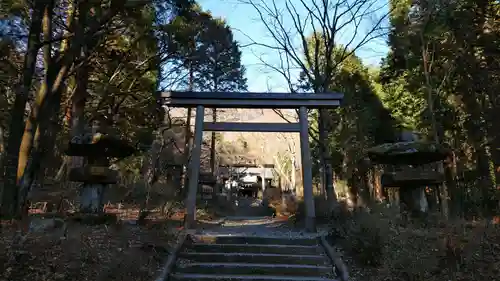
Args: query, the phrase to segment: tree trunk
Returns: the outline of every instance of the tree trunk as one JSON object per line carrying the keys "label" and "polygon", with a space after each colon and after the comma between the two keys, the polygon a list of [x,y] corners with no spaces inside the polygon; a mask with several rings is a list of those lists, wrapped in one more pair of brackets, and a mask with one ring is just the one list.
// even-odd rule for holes
{"label": "tree trunk", "polygon": [[77,8],[73,3],[70,3],[72,8],[67,9],[69,14],[68,19],[69,30],[75,30],[75,35],[70,43],[64,40],[61,46],[61,51],[56,59],[53,59],[48,69],[46,83],[47,84],[39,94],[43,99],[40,103],[40,108],[39,113],[33,122],[39,122],[40,143],[38,147],[34,152],[24,174],[21,193],[26,196],[33,181],[34,174],[39,170],[43,156],[50,147],[50,141],[56,137],[53,135],[58,133],[50,130],[50,122],[54,117],[59,115],[61,104],[61,97],[67,78],[75,57],[81,55],[82,47],[91,39],[96,40],[99,38],[92,38],[97,30],[99,29],[115,16],[118,11],[125,3],[117,1],[117,5],[112,7],[97,20],[85,25],[84,24],[85,15],[78,18],[80,22],[75,22],[75,10],[83,10],[82,7],[87,3],[83,0]]}
{"label": "tree trunk", "polygon": [[[439,190],[440,192],[439,197],[440,195],[441,201],[441,211],[444,218],[447,219],[449,218],[449,189],[448,184],[451,183],[445,180],[440,186]],[[441,161],[439,164],[438,162],[438,172],[441,174],[445,174],[444,165]]]}
{"label": "tree trunk", "polygon": [[[485,108],[481,105],[486,101],[481,100],[482,92],[478,92],[473,94],[463,95],[463,99],[466,111],[470,116],[466,123],[467,134],[472,141],[475,151],[476,169],[478,174],[479,188],[481,189],[482,209],[485,216],[490,211],[489,209],[495,190],[495,177],[494,164],[492,163],[491,150],[488,139],[488,129],[485,123],[482,114]],[[471,78],[476,81],[480,78],[475,75]],[[462,81],[462,83],[469,82],[467,81]]]}
{"label": "tree trunk", "polygon": [[44,3],[38,0],[33,10],[33,13],[28,40],[27,51],[24,62],[22,78],[16,92],[15,100],[11,112],[11,118],[9,130],[9,136],[6,150],[3,170],[4,180],[3,188],[0,193],[1,200],[0,217],[5,218],[11,218],[15,216],[18,199],[18,167],[21,142],[24,130],[24,116],[26,105],[28,101],[30,91],[35,70],[36,62],[38,51],[37,45],[39,45],[42,20],[44,8]]}
{"label": "tree trunk", "polygon": [[[373,191],[371,192],[372,196],[376,201],[381,202],[385,199],[387,199],[385,195],[387,193],[384,189],[381,184],[381,179],[382,169],[379,165],[375,165],[372,169],[372,179]],[[395,201],[399,202],[399,197],[397,197]],[[393,195],[395,194],[394,192]]]}
{"label": "tree trunk", "polygon": [[[5,131],[3,126],[1,124],[0,126],[0,158],[3,155],[4,151],[4,131]],[[1,203],[1,199],[0,201]]]}
{"label": "tree trunk", "polygon": [[[86,99],[87,101],[88,93],[89,67],[88,63],[85,59],[88,54],[88,46],[84,45],[81,49],[80,58],[84,60],[79,68],[77,69],[75,77],[75,91],[71,98],[71,117],[70,121],[71,131],[71,136],[74,137],[83,136],[85,133],[85,126],[86,122],[84,118]],[[84,157],[76,156],[71,157],[71,167],[75,168],[83,166]],[[79,12],[83,19],[82,25],[84,25],[88,12],[88,6],[80,5],[81,10]]]}
{"label": "tree trunk", "polygon": [[[44,98],[39,101],[39,110],[37,111],[36,118],[31,119],[30,132],[39,126],[38,131],[40,135],[41,143],[37,145],[37,149],[32,154],[29,163],[23,165],[26,167],[22,173],[21,186],[19,193],[21,196],[26,197],[33,182],[34,176],[39,169],[44,151],[48,146],[48,142],[53,136],[49,135],[58,133],[50,131],[50,120],[59,113],[61,96],[70,69],[74,61],[74,57],[79,54],[81,48],[89,38],[84,34],[91,34],[88,36],[95,36],[95,32],[108,22],[118,11],[125,2],[116,2],[119,3],[101,16],[100,20],[93,22],[86,29],[87,33],[79,32],[79,36],[75,35],[70,46],[64,40],[60,48],[67,51],[63,52],[59,52],[58,56],[53,59],[47,71],[45,86],[40,89],[39,96]],[[68,13],[72,15],[67,18],[70,22],[69,26],[69,30],[73,29],[74,8],[68,8]],[[22,106],[24,111],[25,101],[21,100],[15,107],[18,111]],[[16,128],[12,131],[19,133],[15,137],[20,138],[14,143],[18,144],[21,138],[22,132],[16,132],[20,129]],[[24,200],[15,198],[14,202],[23,205],[25,204]],[[19,166],[19,157],[17,154],[15,157],[15,167]],[[46,1],[39,1],[35,2],[46,4]],[[18,125],[22,124],[22,121],[13,118],[20,123]],[[39,27],[40,25],[42,13],[40,14]],[[30,142],[25,142],[26,146],[30,145]],[[40,8],[43,13],[43,5]],[[83,32],[83,27],[79,29]],[[32,60],[37,60],[35,56]],[[24,151],[31,150],[25,148]],[[39,28],[36,34],[40,32]],[[14,162],[9,159],[11,163]],[[10,182],[15,181],[11,179]]]}
{"label": "tree trunk", "polygon": [[[438,124],[436,118],[434,106],[435,106],[434,101],[436,98],[439,99],[439,95],[440,89],[433,86],[431,79],[432,63],[433,63],[432,58],[434,54],[429,51],[429,46],[428,42],[424,39],[424,35],[422,31],[420,34],[421,52],[423,66],[423,70],[425,78],[425,88],[427,92],[427,106],[428,106],[431,124],[431,136],[434,142],[441,143],[441,139],[438,128]],[[449,214],[448,199],[448,188],[445,182],[440,185],[441,210],[444,218],[448,218]],[[438,173],[444,173],[442,163],[438,163]],[[427,15],[427,21],[430,21],[430,15]],[[425,194],[422,188],[422,192],[425,196]],[[445,81],[443,78],[443,82]]]}
{"label": "tree trunk", "polygon": [[359,171],[360,197],[361,199],[357,206],[370,206],[372,202],[374,202],[373,198],[374,198],[371,194],[372,187],[371,186],[371,180],[372,178],[371,171],[367,165],[365,164],[359,164],[363,166],[361,166]]}
{"label": "tree trunk", "polygon": [[[493,165],[491,157],[490,148],[488,145],[482,145],[476,148],[476,156],[477,162],[476,166],[479,174],[479,179],[481,191],[482,209],[483,215],[490,216],[496,206],[493,206],[494,190],[495,186],[494,181],[494,174]],[[486,138],[485,136],[483,142]]]}
{"label": "tree trunk", "polygon": [[[434,101],[433,88],[431,87],[429,74],[426,70],[426,78],[427,100],[431,123],[432,137],[434,142],[441,143],[441,139],[439,135],[438,127],[434,111]],[[443,182],[439,188],[440,193],[439,193],[441,200],[440,199],[441,205],[441,209],[443,217],[447,219],[449,215],[448,198],[448,188],[446,182]],[[443,163],[438,163],[437,169],[439,173],[443,174],[444,172]],[[423,190],[417,194],[424,193],[424,188],[420,188]],[[420,198],[419,202],[423,202],[424,198]],[[424,59],[424,64],[426,64],[428,60]],[[426,65],[424,68],[427,69]],[[421,206],[422,208],[425,206]]]}
{"label": "tree trunk", "polygon": [[[211,172],[214,177],[215,176],[216,170],[216,132],[211,132],[211,149],[210,154]],[[214,108],[212,110],[212,117],[213,123],[217,122],[217,110],[218,109]]]}
{"label": "tree trunk", "polygon": [[63,181],[63,180],[66,176],[68,173],[69,159],[68,157],[64,157],[62,162],[54,178],[54,179],[56,182]]}
{"label": "tree trunk", "polygon": [[[187,196],[189,182],[189,178],[185,176],[188,172],[189,166],[190,152],[191,146],[192,148],[191,141],[192,141],[191,134],[191,124],[192,108],[187,108],[187,115],[185,133],[185,138],[183,154],[184,166],[181,172],[181,178],[183,181],[183,191],[182,193],[183,197]],[[189,70],[189,90],[192,91],[194,87],[194,71],[190,63]]]}
{"label": "tree trunk", "polygon": [[[18,175],[21,179],[19,194],[19,211],[25,210],[25,201],[36,178],[40,171],[40,164],[48,149],[52,149],[51,141],[55,139],[57,132],[50,129],[56,129],[51,124],[58,118],[61,96],[70,67],[72,63],[72,57],[66,57],[66,60],[56,62],[48,55],[52,52],[50,48],[45,48],[45,80],[38,93],[36,101],[29,118],[26,122],[26,126],[21,145],[18,170]],[[51,39],[51,20],[54,1],[50,1],[45,8],[43,29],[44,35],[47,39]],[[72,7],[68,11],[67,25],[72,28],[74,16]],[[61,53],[68,52],[68,44],[64,40],[61,46]]]}
{"label": "tree trunk", "polygon": [[187,193],[189,181],[188,177],[186,176],[189,168],[191,143],[192,138],[191,137],[191,124],[192,108],[188,108],[187,111],[187,115],[185,133],[184,147],[183,154],[183,167],[181,171],[181,179],[183,183],[183,189],[182,187],[183,193],[182,191],[183,196],[187,195]]}
{"label": "tree trunk", "polygon": [[[91,132],[85,132],[86,123],[84,114],[85,112],[85,106],[88,95],[89,65],[87,61],[85,61],[88,55],[89,48],[88,44],[84,44],[79,51],[79,58],[83,60],[81,66],[76,70],[75,79],[75,90],[71,99],[71,117],[70,121],[71,131],[71,135],[74,141],[83,142],[85,138],[83,137],[85,133],[89,134]],[[105,186],[100,184],[85,184],[81,186],[80,203],[80,212],[97,213],[102,210],[102,197],[105,190]],[[78,11],[81,22],[79,24],[78,36],[83,36],[83,28],[87,25],[89,5],[83,2],[79,4]],[[72,156],[70,162],[70,169],[83,167],[85,163],[84,157],[78,156]]]}
{"label": "tree trunk", "polygon": [[[140,223],[147,217],[150,197],[151,187],[157,182],[160,175],[158,173],[161,169],[159,166],[161,162],[161,156],[166,143],[164,141],[164,137],[159,131],[156,135],[149,152],[145,157],[146,161],[144,161],[143,166],[143,176],[145,187],[145,198],[142,199],[140,206],[140,212],[138,220]],[[165,206],[169,202],[164,202]]]}
{"label": "tree trunk", "polygon": [[158,177],[157,173],[160,160],[161,154],[163,150],[164,146],[163,136],[159,133],[157,133],[153,142],[151,148],[148,153],[143,162],[142,173],[145,183],[151,185],[155,183]]}
{"label": "tree trunk", "polygon": [[[52,28],[53,12],[54,4],[55,0],[47,1],[47,5],[45,8],[43,22],[42,26],[43,34],[44,41],[48,42],[52,41]],[[43,47],[44,64],[47,70],[51,64],[52,58],[52,44],[48,43]],[[37,176],[35,180],[38,181],[38,187],[43,188],[47,169],[51,165],[44,165],[44,167],[37,172]],[[54,132],[58,131],[59,124],[58,120],[59,116],[52,116],[50,124],[50,129]],[[51,134],[52,138],[48,142],[47,149],[55,146],[56,133]],[[39,139],[40,132],[37,129],[35,139]],[[47,158],[47,163],[53,162],[54,158]]]}
{"label": "tree trunk", "polygon": [[457,171],[455,154],[453,152],[452,154],[445,163],[444,171],[445,173],[445,179],[448,183],[451,199],[451,203],[450,213],[452,216],[459,217],[462,215],[461,196],[460,192],[457,187],[456,178]]}
{"label": "tree trunk", "polygon": [[320,109],[318,109],[318,118],[317,123],[318,121],[319,136],[318,141],[319,139],[318,145],[319,143],[319,169],[320,185],[320,189],[324,192],[326,193],[325,172],[325,144],[324,144],[326,136],[324,122],[322,118],[323,117]]}
{"label": "tree trunk", "polygon": [[327,198],[329,203],[329,208],[331,212],[337,206],[337,200],[335,192],[333,185],[333,172],[330,158],[330,154],[328,146],[326,142],[327,140],[327,130],[326,126],[325,121],[327,117],[327,112],[321,108],[318,115],[319,137],[319,142],[321,153],[320,158],[321,163],[323,167],[324,175],[324,188],[326,191]]}
{"label": "tree trunk", "polygon": [[[3,171],[4,167],[4,156],[6,151],[5,150],[5,129],[1,124],[0,127],[0,171]],[[0,218],[1,220],[1,216],[2,212],[1,213],[2,200],[3,184],[0,187]],[[3,173],[1,174],[0,175],[0,181],[3,183],[4,179],[4,177]]]}

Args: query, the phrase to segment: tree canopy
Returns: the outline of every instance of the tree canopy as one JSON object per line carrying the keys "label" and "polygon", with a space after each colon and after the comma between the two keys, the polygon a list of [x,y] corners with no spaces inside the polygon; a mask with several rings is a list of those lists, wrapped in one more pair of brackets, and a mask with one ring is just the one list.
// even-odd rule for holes
{"label": "tree canopy", "polygon": [[[5,183],[2,194],[2,214],[11,215],[18,212],[18,206],[24,199],[21,190],[29,191],[37,178],[53,175],[61,165],[65,165],[63,150],[55,148],[90,130],[98,124],[101,129],[146,149],[155,138],[152,133],[164,124],[165,112],[158,104],[155,92],[171,80],[170,89],[191,83],[197,89],[226,90],[241,91],[246,89],[245,69],[241,63],[241,53],[229,27],[222,19],[215,18],[192,1],[183,0],[126,2],[106,1],[98,5],[84,1],[60,0],[27,3],[14,1],[2,3],[1,11],[4,16],[0,25],[3,34],[0,40],[0,60],[1,68],[0,91],[2,104],[0,133]],[[42,166],[41,161],[52,160],[52,165]],[[191,79],[186,79],[185,72],[192,72]]]}

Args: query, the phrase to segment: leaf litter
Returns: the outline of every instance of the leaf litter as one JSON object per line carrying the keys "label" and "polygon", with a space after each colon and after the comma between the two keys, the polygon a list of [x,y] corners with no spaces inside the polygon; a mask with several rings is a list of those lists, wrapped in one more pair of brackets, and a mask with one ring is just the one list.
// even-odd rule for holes
{"label": "leaf litter", "polygon": [[60,232],[53,229],[28,233],[22,245],[14,243],[15,228],[3,224],[0,235],[0,252],[4,254],[0,256],[0,281],[14,280],[18,281],[27,280],[53,281],[62,280],[91,280],[95,281],[114,280],[123,280],[140,281],[153,279],[158,273],[169,254],[169,250],[176,241],[177,230],[160,223],[141,225],[134,225],[125,223],[108,225],[85,225],[77,223],[68,224],[66,237],[61,237]]}

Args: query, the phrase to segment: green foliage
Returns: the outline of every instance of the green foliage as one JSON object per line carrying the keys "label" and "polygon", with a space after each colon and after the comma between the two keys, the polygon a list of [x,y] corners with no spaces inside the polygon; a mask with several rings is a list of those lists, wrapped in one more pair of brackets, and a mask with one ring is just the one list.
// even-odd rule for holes
{"label": "green foliage", "polygon": [[166,39],[168,52],[175,60],[164,66],[165,70],[162,76],[165,86],[173,88],[177,87],[194,89],[202,91],[246,91],[245,67],[241,64],[241,52],[229,26],[222,20],[214,17],[208,12],[203,12],[199,6],[194,6],[193,11],[188,17],[180,15],[173,19],[171,23],[162,27],[164,38]]}
{"label": "green foliage", "polygon": [[194,81],[197,88],[202,89],[206,89],[212,91],[246,91],[246,86],[245,69],[241,62],[241,53],[237,42],[233,39],[233,35],[229,26],[223,20],[210,18],[208,22],[204,23],[204,27],[206,31],[201,33],[199,49],[204,54],[195,68],[196,73]]}
{"label": "green foliage", "polygon": [[[324,46],[320,40],[325,40],[317,33],[308,38],[311,52],[310,56],[318,55],[317,63],[309,68],[310,76],[316,77],[313,81],[309,81],[306,74],[302,74],[303,79],[298,87],[303,90],[316,91],[324,86],[325,79],[331,81],[327,88],[333,91],[344,93],[342,107],[329,111],[328,120],[323,120],[327,125],[329,150],[333,160],[334,169],[349,177],[356,168],[357,162],[365,156],[366,149],[376,144],[394,140],[394,121],[382,103],[379,96],[381,86],[376,84],[372,73],[364,66],[359,58],[354,54],[347,55],[350,51],[343,46],[336,46],[330,55],[331,65],[335,66],[330,73],[324,73],[327,69],[327,59],[325,50],[320,48],[316,51],[314,47],[318,44]],[[312,126],[316,127],[317,116],[313,118]],[[313,154],[318,155],[317,148]]]}
{"label": "green foliage", "polygon": [[500,198],[498,192],[494,191],[500,163],[500,154],[496,148],[500,147],[500,138],[497,130],[499,109],[497,89],[500,85],[498,70],[500,64],[499,53],[500,23],[499,19],[500,7],[497,1],[485,1],[481,2],[465,0],[451,2],[401,1],[390,1],[393,10],[391,16],[392,29],[389,35],[389,44],[391,51],[384,61],[379,81],[383,86],[383,100],[386,107],[390,109],[392,115],[406,128],[419,132],[424,138],[437,140],[445,143],[454,149],[458,160],[458,173],[463,175],[472,171],[480,180],[476,181],[479,187],[465,190],[471,199],[478,196],[482,197],[486,204],[487,198]]}
{"label": "green foliage", "polygon": [[89,120],[103,115],[112,120],[117,134],[133,143],[142,142],[146,145],[151,142],[148,137],[163,119],[163,110],[157,107],[157,102],[154,93],[157,87],[158,71],[157,39],[155,35],[155,11],[152,5],[146,5],[138,9],[131,9],[116,17],[112,29],[96,48],[97,56],[93,57],[91,66],[90,93],[91,97],[87,105],[86,112]]}
{"label": "green foliage", "polygon": [[422,126],[421,123],[421,113],[426,109],[427,103],[420,93],[420,95],[410,93],[407,89],[407,84],[408,74],[404,74],[384,84],[382,88],[382,96],[381,98],[385,107],[391,109],[391,115],[397,120],[401,127],[415,131]]}
{"label": "green foliage", "polygon": [[3,79],[0,79],[0,128],[6,128],[9,113],[8,111],[9,107],[13,102],[15,86],[17,82],[16,80],[18,76],[21,60],[21,54],[15,50],[15,44],[7,38],[0,38],[0,77]]}

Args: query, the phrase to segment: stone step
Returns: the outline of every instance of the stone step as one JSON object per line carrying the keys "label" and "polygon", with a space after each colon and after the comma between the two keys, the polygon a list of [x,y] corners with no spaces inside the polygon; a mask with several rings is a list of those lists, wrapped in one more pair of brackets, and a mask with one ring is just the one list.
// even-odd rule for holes
{"label": "stone step", "polygon": [[306,265],[296,264],[273,264],[251,263],[203,263],[195,262],[193,263],[184,264],[176,267],[176,272],[180,273],[203,274],[221,274],[244,275],[270,275],[293,276],[306,276],[321,277],[334,272],[333,271],[331,266]]}
{"label": "stone step", "polygon": [[308,255],[313,255],[322,254],[323,252],[320,247],[314,246],[292,245],[263,244],[218,244],[194,243],[188,247],[190,252],[209,252],[216,253],[227,252],[232,253],[236,252],[245,253],[262,253],[285,254]]}
{"label": "stone step", "polygon": [[285,245],[300,245],[309,246],[318,245],[318,240],[315,238],[288,238],[276,237],[254,236],[241,236],[219,235],[208,235],[204,236],[199,236],[195,237],[195,239],[204,243],[230,244],[262,244]]}
{"label": "stone step", "polygon": [[178,257],[197,262],[234,262],[239,263],[243,262],[247,263],[292,264],[315,265],[328,265],[329,263],[328,257],[323,255],[307,255],[285,254],[248,253],[223,253],[201,252],[181,252]]}
{"label": "stone step", "polygon": [[171,275],[171,280],[176,281],[224,281],[228,280],[235,281],[335,281],[335,279],[323,278],[324,277],[295,276],[276,276],[242,275],[224,275],[216,274],[218,275],[206,274],[193,274],[177,273]]}

